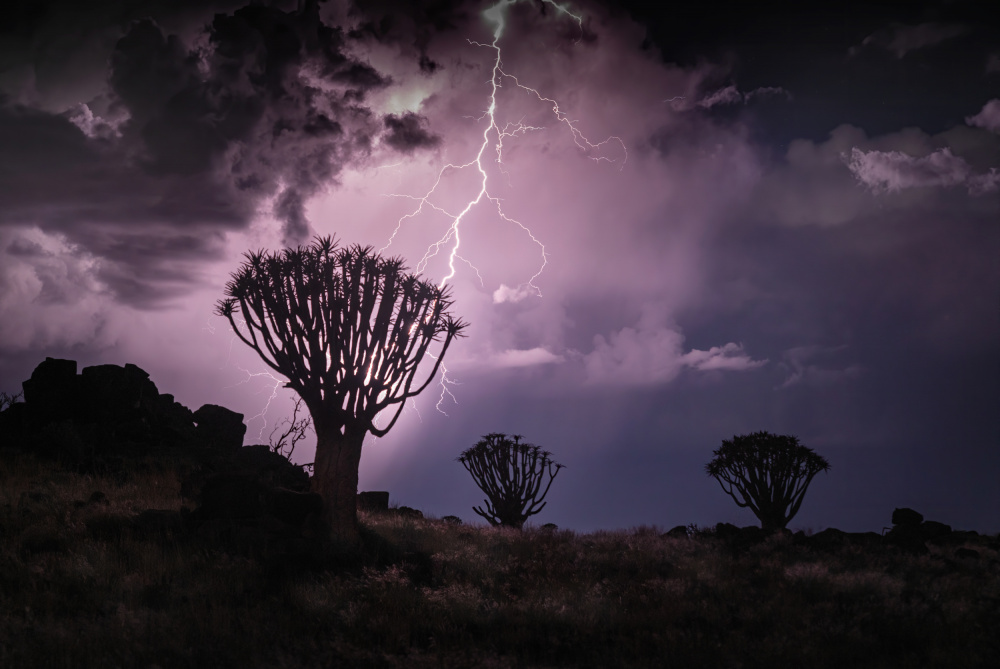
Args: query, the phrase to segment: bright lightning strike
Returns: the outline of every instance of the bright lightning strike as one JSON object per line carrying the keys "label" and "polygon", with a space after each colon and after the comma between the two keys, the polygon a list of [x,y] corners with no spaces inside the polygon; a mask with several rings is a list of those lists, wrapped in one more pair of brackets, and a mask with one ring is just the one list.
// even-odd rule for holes
{"label": "bright lightning strike", "polygon": [[[582,150],[593,153],[616,141],[622,148],[621,169],[627,159],[627,150],[621,137],[613,136],[596,143],[590,141],[560,107],[557,101],[522,83],[517,76],[504,71],[500,42],[506,27],[505,9],[521,0],[503,0],[483,12],[483,16],[495,25],[492,43],[486,44],[470,40],[470,44],[493,50],[495,54],[490,82],[491,87],[487,109],[480,118],[486,121],[478,151],[474,157],[462,164],[450,163],[442,167],[430,189],[421,196],[394,193],[390,195],[416,201],[416,207],[397,221],[397,225],[386,244],[378,252],[383,253],[393,242],[404,223],[424,212],[425,207],[445,215],[451,222],[443,236],[430,245],[416,267],[416,272],[424,272],[429,261],[445,248],[449,249],[447,274],[441,279],[439,286],[445,286],[456,274],[456,260],[463,261],[475,270],[482,282],[482,277],[473,263],[459,254],[461,243],[461,225],[469,213],[486,199],[494,205],[500,218],[521,228],[539,249],[541,260],[536,273],[519,287],[539,297],[543,294],[534,281],[543,273],[549,255],[544,244],[521,222],[504,214],[500,199],[490,194],[489,177],[483,159],[489,147],[493,146],[496,156],[495,161],[503,173],[507,174],[503,159],[504,140],[545,128],[508,122],[501,128],[496,121],[497,95],[504,79],[510,80],[519,88],[533,95],[541,102],[549,105],[554,118],[569,129],[576,145]],[[445,176],[451,171],[460,171],[474,168],[479,174],[479,189],[458,213],[450,212],[432,201]],[[576,21],[582,33],[583,19],[552,0],[542,0],[547,4]],[[602,155],[587,155],[596,162],[618,162]]]}
{"label": "bright lightning strike", "polygon": [[[494,300],[501,301],[506,296],[513,296],[517,299],[531,295],[542,297],[542,291],[535,282],[543,273],[548,262],[548,252],[542,241],[523,223],[504,212],[500,199],[491,194],[488,173],[483,159],[492,145],[499,170],[510,179],[503,161],[504,141],[545,129],[520,122],[497,125],[497,94],[505,79],[549,107],[556,121],[568,128],[576,145],[596,162],[619,162],[603,155],[592,155],[616,141],[622,150],[619,169],[623,168],[628,156],[624,141],[615,135],[596,143],[590,141],[554,99],[521,82],[519,78],[503,69],[503,56],[500,43],[506,29],[506,10],[521,0],[502,0],[483,12],[483,16],[495,26],[491,44],[469,40],[470,44],[492,50],[494,54],[487,109],[478,119],[485,121],[481,143],[474,157],[462,164],[450,163],[441,168],[430,188],[421,196],[394,193],[389,195],[416,201],[415,208],[401,217],[385,246],[378,250],[383,253],[393,242],[405,222],[420,215],[427,209],[444,215],[451,222],[444,234],[429,246],[415,268],[421,274],[430,261],[444,249],[448,250],[448,271],[438,285],[444,287],[457,274],[456,260],[464,262],[474,270],[482,284],[483,278],[475,264],[460,254],[462,223],[473,209],[485,201],[493,203],[500,219],[521,229],[539,250],[540,262],[534,274],[514,290],[503,286],[494,293]],[[479,190],[471,195],[460,211],[450,212],[434,202],[439,187],[448,172],[473,169],[479,172]],[[449,387],[457,383],[448,377],[446,367],[441,367],[441,394],[435,408],[443,413],[442,404],[446,397],[456,400]],[[583,35],[583,19],[552,0],[542,0],[558,12],[574,19]]]}

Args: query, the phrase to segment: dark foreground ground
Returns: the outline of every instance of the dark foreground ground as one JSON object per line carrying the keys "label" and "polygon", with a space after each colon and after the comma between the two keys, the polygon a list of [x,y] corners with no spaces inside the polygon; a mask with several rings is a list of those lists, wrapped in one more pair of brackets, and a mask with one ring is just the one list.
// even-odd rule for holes
{"label": "dark foreground ground", "polygon": [[363,515],[364,549],[353,553],[248,545],[190,530],[172,514],[139,514],[148,509],[180,510],[184,503],[176,470],[148,461],[108,474],[78,474],[12,451],[0,451],[0,667],[748,667],[995,667],[1000,655],[1000,562],[997,537],[972,537],[927,544],[926,551],[905,550],[878,539],[814,541],[782,534],[754,542],[699,531],[692,537],[666,536],[654,527],[588,534],[538,529],[517,532],[394,515]]}

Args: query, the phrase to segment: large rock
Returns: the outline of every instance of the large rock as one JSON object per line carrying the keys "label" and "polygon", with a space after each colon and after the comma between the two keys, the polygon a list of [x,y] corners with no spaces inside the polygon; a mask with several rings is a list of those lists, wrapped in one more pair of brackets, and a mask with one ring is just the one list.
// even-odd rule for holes
{"label": "large rock", "polygon": [[149,374],[134,364],[126,364],[124,367],[112,364],[104,364],[87,367],[82,370],[79,383],[80,391],[79,405],[81,411],[77,418],[86,423],[124,424],[136,421],[142,422],[150,416],[157,404],[159,393],[155,385],[149,378]]}
{"label": "large rock", "polygon": [[227,457],[240,448],[246,430],[242,415],[216,405],[204,405],[196,414],[176,401],[172,395],[161,395],[147,372],[133,364],[120,365],[106,364],[87,367],[77,376],[77,361],[46,358],[23,384],[24,400],[0,414],[0,444],[20,445],[84,468],[115,468],[120,456],[131,455],[181,458],[200,462]]}
{"label": "large rock", "polygon": [[253,445],[237,449],[231,461],[231,471],[252,474],[264,485],[303,492],[308,491],[310,487],[309,477],[302,467],[291,462],[282,454],[272,451],[268,445]]}
{"label": "large rock", "polygon": [[193,419],[197,426],[196,436],[204,445],[224,453],[235,453],[242,445],[244,436],[247,428],[243,421],[243,415],[218,405],[206,404],[193,413]]}
{"label": "large rock", "polygon": [[951,526],[940,522],[927,520],[920,525],[921,532],[925,540],[937,543],[946,542],[948,537],[952,532]]}
{"label": "large rock", "polygon": [[924,518],[922,514],[910,508],[897,508],[893,511],[892,518],[892,524],[898,526],[918,526],[923,522]]}
{"label": "large rock", "polygon": [[370,512],[387,512],[389,503],[389,491],[365,491],[357,493],[357,509]]}
{"label": "large rock", "polygon": [[39,427],[52,423],[71,419],[75,417],[79,410],[79,382],[76,374],[77,366],[76,361],[48,357],[35,368],[30,378],[22,383],[25,405],[29,407],[32,423]]}

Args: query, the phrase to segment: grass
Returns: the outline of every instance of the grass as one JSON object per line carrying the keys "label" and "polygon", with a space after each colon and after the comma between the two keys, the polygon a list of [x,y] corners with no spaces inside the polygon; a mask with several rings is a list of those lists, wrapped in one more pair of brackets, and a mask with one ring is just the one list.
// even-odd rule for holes
{"label": "grass", "polygon": [[1000,565],[995,538],[975,544],[980,559],[956,559],[953,547],[931,547],[930,555],[912,556],[887,547],[815,552],[781,535],[738,553],[708,533],[692,539],[666,537],[655,527],[587,534],[533,528],[522,531],[362,513],[365,549],[355,556],[329,555],[303,565],[281,569],[272,555],[228,551],[184,529],[143,530],[131,520],[145,508],[182,509],[177,472],[155,462],[139,461],[115,475],[80,475],[16,452],[0,452],[0,667],[647,667],[993,667],[1000,648]]}

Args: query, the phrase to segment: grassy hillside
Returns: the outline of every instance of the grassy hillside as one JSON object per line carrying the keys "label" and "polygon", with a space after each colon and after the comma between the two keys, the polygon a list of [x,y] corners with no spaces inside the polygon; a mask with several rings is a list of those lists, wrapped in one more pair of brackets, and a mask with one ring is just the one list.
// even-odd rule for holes
{"label": "grassy hillside", "polygon": [[993,667],[1000,650],[1000,561],[995,537],[961,545],[930,546],[930,554],[914,556],[883,545],[818,550],[783,534],[749,547],[738,547],[705,531],[692,538],[665,537],[655,527],[577,535],[569,531],[531,529],[521,532],[388,515],[364,515],[365,549],[356,553],[302,554],[225,542],[186,529],[175,514],[140,514],[147,509],[182,509],[178,472],[156,461],[139,461],[108,475],[81,475],[14,451],[0,451],[0,667],[325,667]]}

